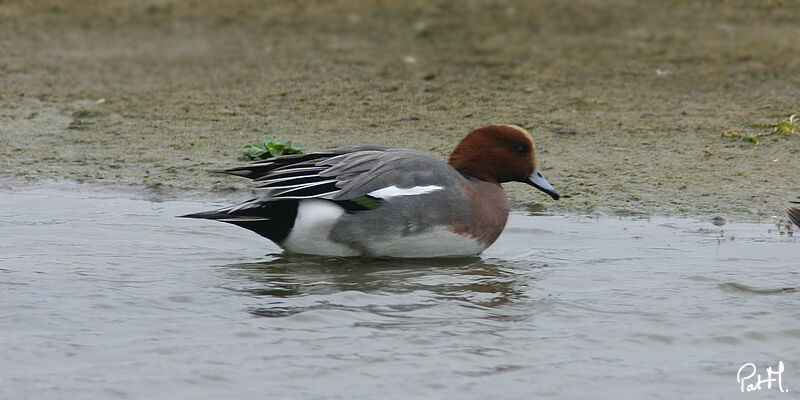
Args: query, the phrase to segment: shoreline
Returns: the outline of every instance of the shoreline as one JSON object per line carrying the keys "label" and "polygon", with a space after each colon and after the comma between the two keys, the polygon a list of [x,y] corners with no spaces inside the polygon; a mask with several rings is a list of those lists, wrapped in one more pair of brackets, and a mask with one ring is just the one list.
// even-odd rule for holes
{"label": "shoreline", "polygon": [[[91,196],[100,196],[111,199],[119,199],[142,200],[154,203],[160,203],[182,201],[204,203],[214,203],[221,207],[247,200],[258,195],[258,190],[228,188],[210,191],[169,188],[153,188],[140,185],[109,182],[78,182],[67,179],[46,179],[40,180],[0,177],[0,192],[13,193],[47,190],[57,193],[85,194]],[[628,213],[623,210],[597,209],[592,211],[544,210],[530,207],[523,203],[511,203],[510,214],[521,214],[533,216],[558,216],[567,218],[604,219],[628,219],[632,220],[663,219],[689,220],[697,222],[709,222],[721,226],[727,223],[773,224],[779,219],[788,221],[784,209],[771,215],[727,214],[722,212],[709,215],[693,214],[662,214]]]}

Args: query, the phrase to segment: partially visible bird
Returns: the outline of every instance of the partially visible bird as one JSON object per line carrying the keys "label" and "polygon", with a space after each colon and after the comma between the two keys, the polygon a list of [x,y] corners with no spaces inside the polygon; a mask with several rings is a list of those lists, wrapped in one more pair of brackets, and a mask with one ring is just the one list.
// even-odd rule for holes
{"label": "partially visible bird", "polygon": [[[799,228],[800,228],[800,207],[790,207],[787,209],[787,213],[790,220]],[[800,201],[793,201],[790,203],[795,204],[800,204]]]}

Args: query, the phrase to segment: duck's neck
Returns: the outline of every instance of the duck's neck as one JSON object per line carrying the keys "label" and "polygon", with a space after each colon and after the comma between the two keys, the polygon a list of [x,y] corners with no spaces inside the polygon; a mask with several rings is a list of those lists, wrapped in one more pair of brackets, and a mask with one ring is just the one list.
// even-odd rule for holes
{"label": "duck's neck", "polygon": [[448,164],[464,175],[470,176],[481,180],[499,185],[500,181],[496,178],[497,174],[493,173],[494,162],[483,153],[474,149],[481,149],[477,146],[464,146],[458,145],[448,158]]}
{"label": "duck's neck", "polygon": [[495,184],[499,186],[500,182],[489,174],[484,170],[477,169],[471,168],[460,168],[452,164],[449,165],[453,166],[459,173],[470,179],[473,179]]}

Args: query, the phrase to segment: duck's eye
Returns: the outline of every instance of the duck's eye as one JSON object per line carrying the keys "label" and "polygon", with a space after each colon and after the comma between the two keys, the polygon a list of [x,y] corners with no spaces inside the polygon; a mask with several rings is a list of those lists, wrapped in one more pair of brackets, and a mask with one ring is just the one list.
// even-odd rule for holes
{"label": "duck's eye", "polygon": [[516,146],[514,149],[515,152],[521,155],[526,155],[528,152],[527,148],[523,146]]}

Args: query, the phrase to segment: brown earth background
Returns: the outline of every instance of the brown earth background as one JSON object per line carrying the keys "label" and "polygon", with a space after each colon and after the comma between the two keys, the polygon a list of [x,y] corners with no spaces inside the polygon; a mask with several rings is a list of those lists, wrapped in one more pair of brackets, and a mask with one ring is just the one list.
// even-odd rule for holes
{"label": "brown earth background", "polygon": [[773,134],[754,144],[722,132],[752,134],[770,130],[757,124],[773,124],[800,111],[800,1],[613,1],[591,0],[561,1],[181,1],[106,1],[0,1],[0,176],[20,183],[54,179],[134,185],[177,197],[212,191],[238,197],[250,187],[245,180],[207,174],[205,170],[241,164],[242,146],[267,134],[306,145],[310,151],[348,144],[387,144],[414,148],[445,158],[457,141],[470,130],[490,123],[520,124],[531,132],[537,143],[541,170],[565,197],[559,203],[522,184],[506,184],[514,207],[547,213],[586,212],[749,218],[779,214],[800,192],[800,135]]}

